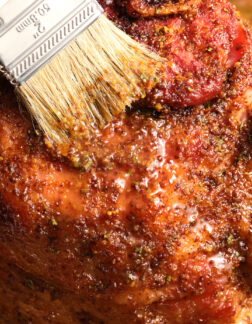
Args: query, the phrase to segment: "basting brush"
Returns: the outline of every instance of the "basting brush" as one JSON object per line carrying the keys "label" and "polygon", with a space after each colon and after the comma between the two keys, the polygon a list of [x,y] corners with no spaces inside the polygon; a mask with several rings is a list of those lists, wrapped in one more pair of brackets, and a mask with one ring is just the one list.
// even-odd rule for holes
{"label": "basting brush", "polygon": [[145,96],[147,91],[153,87],[157,78],[159,63],[163,61],[157,54],[135,41],[106,18],[100,5],[94,0],[7,0],[0,2],[0,56],[1,70],[14,85],[18,95],[45,134],[47,141],[51,145],[60,145],[71,142],[73,138],[81,137],[97,127],[102,127],[114,117],[121,112],[135,100]]}

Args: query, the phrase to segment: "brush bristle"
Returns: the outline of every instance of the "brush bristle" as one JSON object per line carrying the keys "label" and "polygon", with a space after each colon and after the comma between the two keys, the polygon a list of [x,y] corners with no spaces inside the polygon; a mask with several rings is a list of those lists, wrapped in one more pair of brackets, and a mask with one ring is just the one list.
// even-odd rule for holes
{"label": "brush bristle", "polygon": [[114,117],[121,112],[135,100],[145,96],[146,92],[155,85],[158,67],[162,61],[160,57],[135,41],[109,21],[103,14],[98,20],[62,51],[50,62],[25,83],[17,89],[18,94],[46,136],[47,140],[53,144],[59,145],[67,143],[73,139],[83,136],[96,127],[102,127]]}

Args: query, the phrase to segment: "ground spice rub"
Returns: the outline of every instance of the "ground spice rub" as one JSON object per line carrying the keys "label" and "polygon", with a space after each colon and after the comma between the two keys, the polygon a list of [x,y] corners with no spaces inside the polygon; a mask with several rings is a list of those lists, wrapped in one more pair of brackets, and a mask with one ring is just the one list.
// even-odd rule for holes
{"label": "ground spice rub", "polygon": [[[136,103],[134,108],[121,115],[106,127],[82,143],[82,160],[73,165],[67,160],[53,156],[35,132],[31,121],[18,106],[12,91],[3,81],[0,85],[0,319],[3,323],[69,324],[94,323],[114,324],[127,323],[176,324],[201,323],[210,324],[251,323],[252,304],[251,283],[252,252],[251,225],[251,111],[252,76],[251,65],[251,38],[248,27],[244,26],[227,1],[215,1],[215,12],[210,1],[202,1],[193,12],[194,20],[190,20],[187,12],[162,17],[132,18],[127,14],[127,0],[121,7],[118,1],[101,1],[110,17],[131,34],[170,56],[170,62],[180,68],[179,73],[172,75],[167,68],[167,79],[180,75],[180,87],[186,91],[188,70],[192,75],[192,90],[198,87],[202,103],[187,107],[185,102],[192,92],[185,92],[178,98],[176,86],[164,102],[154,102],[152,96]],[[210,100],[202,95],[206,71],[214,72],[217,65],[216,79],[222,80],[218,91],[212,78],[215,97]],[[160,47],[160,38],[178,45],[181,63],[174,53]],[[185,62],[192,55],[192,64],[201,66],[201,77]],[[210,34],[203,32],[207,21],[217,33],[216,40]],[[160,5],[159,1],[145,2],[149,5]],[[150,108],[152,102],[163,107]],[[174,97],[173,105],[167,100]]]}
{"label": "ground spice rub", "polygon": [[174,1],[170,1],[166,2],[162,1],[155,1],[153,2],[156,4],[150,4],[152,1],[145,2],[144,0],[137,0],[125,1],[121,1],[126,3],[127,8],[130,15],[134,17],[138,16],[142,17],[146,17],[161,16],[181,13],[191,11],[196,8],[200,1],[201,0],[192,0]]}
{"label": "ground spice rub", "polygon": [[[218,1],[209,0],[205,1],[190,1],[180,2],[176,6],[186,6],[187,10],[179,12],[176,16],[164,11],[159,18],[156,12],[162,7],[170,6],[174,4],[161,1],[142,1],[137,6],[137,1],[114,1],[122,9],[116,10],[110,5],[108,9],[109,14],[118,23],[122,25],[121,12],[132,13],[132,6],[138,8],[139,12],[145,8],[149,8],[150,16],[141,15],[125,24],[125,30],[136,39],[150,46],[167,59],[167,68],[166,79],[161,82],[143,104],[159,108],[168,106],[183,107],[199,104],[216,97],[220,94],[227,76],[228,71],[242,56],[247,49],[248,42],[242,21],[238,18],[232,5],[227,1]],[[115,10],[117,14],[111,15]]]}

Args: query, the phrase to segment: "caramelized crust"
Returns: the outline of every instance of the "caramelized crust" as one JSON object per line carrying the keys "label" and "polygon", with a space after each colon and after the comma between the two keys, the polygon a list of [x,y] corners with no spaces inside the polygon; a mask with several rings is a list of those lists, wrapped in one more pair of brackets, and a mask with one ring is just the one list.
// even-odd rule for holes
{"label": "caramelized crust", "polygon": [[[161,95],[165,102],[160,113],[148,107],[156,100],[154,95],[142,101],[82,144],[83,158],[90,162],[82,169],[52,154],[43,144],[43,139],[35,134],[33,124],[22,108],[18,107],[11,88],[2,79],[0,87],[0,321],[7,324],[26,323],[42,324],[47,323],[69,324],[92,323],[157,323],[175,324],[204,323],[215,324],[252,323],[251,270],[252,265],[251,206],[251,103],[252,91],[251,64],[251,38],[248,28],[242,24],[227,1],[215,1],[215,14],[211,7],[212,1],[205,1],[196,11],[193,19],[181,15],[150,19],[141,17],[131,21],[123,12],[135,1],[124,1],[126,7],[115,10],[114,2],[105,7],[118,24],[139,39],[143,29],[147,35],[144,41],[169,57],[169,61],[180,68],[179,74],[166,74],[171,81],[171,88]],[[167,42],[172,41],[184,55],[175,55],[169,46],[162,51],[156,44],[156,35],[153,29],[158,24],[169,28],[183,25],[185,32],[165,35]],[[199,27],[199,23],[210,30],[207,23],[215,16],[216,34],[211,39],[215,44],[216,51],[207,51],[211,58],[206,58],[205,46],[208,36]],[[184,93],[188,80],[182,78],[190,72],[190,77],[201,96],[201,100],[189,97]],[[211,82],[219,82],[211,96],[206,95],[206,73],[215,67],[216,75],[210,76]],[[174,79],[180,75],[181,79],[176,101],[168,100],[175,93]],[[181,42],[185,35],[190,35],[193,27],[192,50],[188,50],[189,41]],[[195,72],[194,65],[200,66],[201,77]],[[192,64],[187,64],[189,52],[192,57]],[[216,33],[220,32],[222,26],[221,41]],[[189,100],[195,100],[192,108]]]}

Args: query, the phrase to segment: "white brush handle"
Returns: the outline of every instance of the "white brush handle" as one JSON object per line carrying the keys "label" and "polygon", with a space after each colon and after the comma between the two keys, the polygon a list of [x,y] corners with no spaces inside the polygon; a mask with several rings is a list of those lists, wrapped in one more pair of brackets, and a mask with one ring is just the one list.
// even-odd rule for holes
{"label": "white brush handle", "polygon": [[21,84],[27,80],[61,50],[87,28],[102,14],[103,10],[95,0],[9,0],[4,2],[0,9],[0,62],[9,75],[11,79],[19,84]]}

